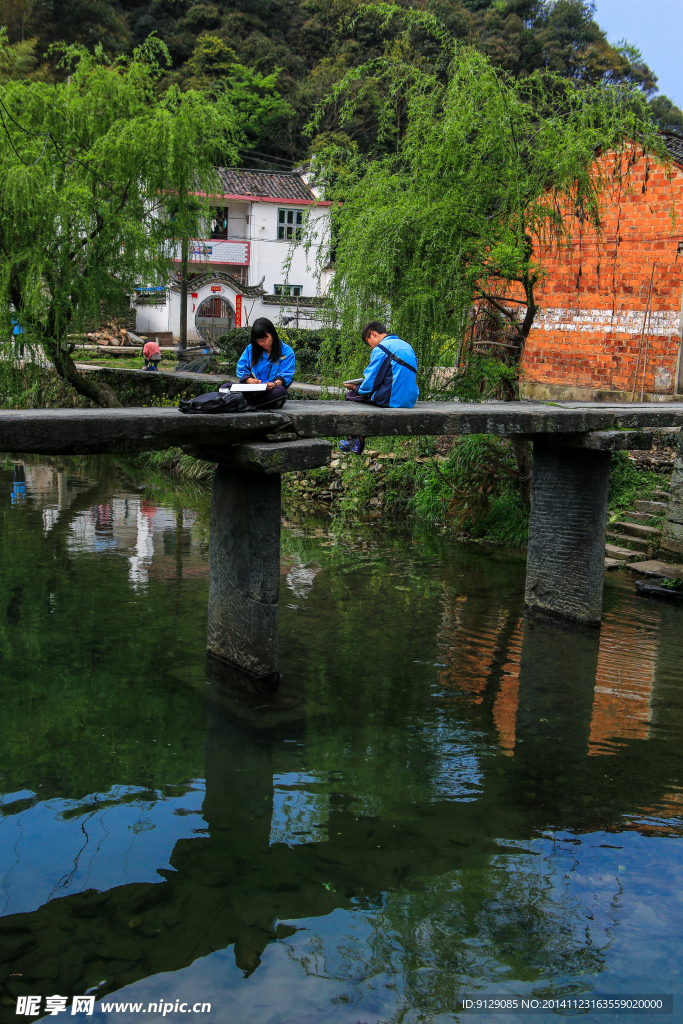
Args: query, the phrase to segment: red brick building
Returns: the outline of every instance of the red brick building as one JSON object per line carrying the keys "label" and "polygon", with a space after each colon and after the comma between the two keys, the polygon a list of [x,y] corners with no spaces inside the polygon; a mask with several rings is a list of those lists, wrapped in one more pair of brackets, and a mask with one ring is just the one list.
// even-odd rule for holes
{"label": "red brick building", "polygon": [[[611,180],[604,197],[601,236],[574,217],[570,251],[559,256],[541,255],[547,275],[536,291],[539,312],[528,340],[522,364],[525,397],[603,398],[616,399],[631,395],[635,380],[637,398],[641,393],[645,366],[645,394],[659,401],[683,392],[682,338],[683,304],[683,139],[667,134],[664,141],[673,162],[667,167],[654,157],[639,157],[628,167],[629,155],[622,157],[622,175],[610,174],[616,160],[613,152],[601,155],[603,170]],[[644,322],[653,264],[654,269],[651,311]]]}

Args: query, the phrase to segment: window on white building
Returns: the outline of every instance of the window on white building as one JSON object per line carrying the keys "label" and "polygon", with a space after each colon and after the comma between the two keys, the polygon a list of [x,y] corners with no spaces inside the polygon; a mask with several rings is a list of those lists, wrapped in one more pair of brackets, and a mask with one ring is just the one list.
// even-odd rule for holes
{"label": "window on white building", "polygon": [[228,223],[229,207],[216,207],[211,209],[210,224],[210,237],[213,239],[228,239]]}
{"label": "window on white building", "polygon": [[297,297],[302,295],[303,291],[303,286],[286,284],[276,284],[274,287],[274,294],[281,296],[290,296]]}
{"label": "window on white building", "polygon": [[302,238],[303,210],[283,209],[278,209],[278,240],[299,240]]}

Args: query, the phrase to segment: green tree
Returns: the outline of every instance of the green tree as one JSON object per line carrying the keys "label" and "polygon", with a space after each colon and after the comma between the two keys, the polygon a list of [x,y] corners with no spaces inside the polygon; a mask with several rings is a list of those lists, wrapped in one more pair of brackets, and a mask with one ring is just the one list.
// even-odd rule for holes
{"label": "green tree", "polygon": [[[455,49],[445,83],[434,75],[382,61],[348,75],[351,86],[360,78],[384,76],[389,83],[388,130],[397,140],[395,153],[368,164],[353,157],[328,188],[336,246],[336,273],[330,293],[342,328],[342,346],[347,358],[362,357],[358,340],[361,322],[376,317],[390,319],[393,328],[413,343],[419,358],[422,389],[430,389],[430,367],[456,362],[456,348],[468,334],[473,308],[486,301],[509,326],[500,344],[509,373],[501,378],[509,398],[516,398],[515,374],[538,307],[536,287],[543,273],[541,253],[559,252],[568,244],[576,212],[599,229],[601,194],[608,185],[594,161],[598,148],[639,146],[651,150],[660,148],[641,92],[630,86],[574,86],[558,76],[538,73],[518,81],[495,70],[486,58],[475,52]],[[404,127],[399,130],[394,114],[401,98],[407,109]],[[323,176],[333,157],[322,155]],[[526,459],[519,446],[520,472]]]}
{"label": "green tree", "polygon": [[234,51],[220,37],[206,33],[199,37],[193,53],[184,70],[190,73],[186,83],[191,87],[208,91],[213,96],[221,95],[231,104],[237,115],[248,145],[257,148],[270,145],[272,149],[277,147],[277,139],[295,115],[293,108],[278,92],[277,83],[280,69],[276,68],[271,74],[264,75],[238,62]]}
{"label": "green tree", "polygon": [[[90,317],[99,316],[103,304],[119,302],[141,282],[162,282],[168,279],[169,259],[178,239],[187,233],[191,193],[212,194],[215,164],[232,160],[241,136],[233,110],[226,101],[212,102],[194,90],[182,93],[176,86],[159,95],[161,44],[153,40],[130,58],[108,62],[99,49],[93,56],[82,48],[66,51],[71,72],[66,80],[57,84],[9,82],[3,87],[0,110],[6,142],[0,153],[0,313],[7,338],[14,317],[24,326],[26,341],[36,343],[77,391],[100,405],[117,404],[111,389],[82,377],[73,363],[68,335]],[[178,213],[172,218],[163,210],[170,195]]]}
{"label": "green tree", "polygon": [[660,95],[651,99],[649,103],[649,112],[653,121],[661,130],[668,131],[672,131],[683,136],[683,111],[677,106],[666,95]]}

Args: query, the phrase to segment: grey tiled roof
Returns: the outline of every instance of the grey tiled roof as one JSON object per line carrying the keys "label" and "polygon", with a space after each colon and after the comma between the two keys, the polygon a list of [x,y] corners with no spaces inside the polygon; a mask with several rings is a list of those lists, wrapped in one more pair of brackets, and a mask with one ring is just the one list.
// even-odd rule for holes
{"label": "grey tiled roof", "polygon": [[314,201],[315,197],[298,174],[218,167],[218,171],[224,186],[226,194],[293,201]]}
{"label": "grey tiled roof", "polygon": [[664,144],[671,158],[677,163],[683,165],[683,137],[670,133],[662,133]]}

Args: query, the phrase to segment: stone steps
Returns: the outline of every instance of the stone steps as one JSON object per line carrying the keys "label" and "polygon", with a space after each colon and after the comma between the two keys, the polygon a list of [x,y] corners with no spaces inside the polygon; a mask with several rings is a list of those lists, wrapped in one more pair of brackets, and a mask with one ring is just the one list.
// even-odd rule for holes
{"label": "stone steps", "polygon": [[620,545],[627,550],[632,550],[641,551],[649,555],[651,553],[653,545],[650,541],[634,537],[628,534],[623,534],[612,530],[608,530],[606,536],[607,542],[610,543]]}
{"label": "stone steps", "polygon": [[633,523],[625,521],[619,521],[611,525],[611,529],[615,530],[619,529],[623,533],[645,540],[652,541],[661,536],[661,530],[657,527],[655,527],[641,523]]}
{"label": "stone steps", "polygon": [[635,503],[635,509],[639,512],[647,512],[660,515],[666,515],[667,503],[664,501],[655,501],[637,500]]}
{"label": "stone steps", "polygon": [[661,516],[650,513],[644,512],[627,511],[622,513],[625,519],[645,524],[654,525],[656,526],[661,520]]}
{"label": "stone steps", "polygon": [[665,562],[657,560],[647,560],[629,565],[630,570],[642,575],[657,577],[664,577],[683,578],[683,565],[675,565]]}
{"label": "stone steps", "polygon": [[606,534],[605,557],[605,570],[620,568],[628,565],[630,569],[639,564],[655,566],[665,565],[662,563],[649,561],[662,534],[660,526],[662,519],[666,514],[669,498],[669,491],[662,488],[651,491],[651,500],[635,500],[635,509],[622,512],[619,520],[611,525]]}
{"label": "stone steps", "polygon": [[622,562],[628,562],[641,561],[646,559],[646,554],[642,552],[609,543],[605,544],[605,553],[608,558],[618,560]]}

